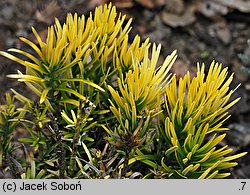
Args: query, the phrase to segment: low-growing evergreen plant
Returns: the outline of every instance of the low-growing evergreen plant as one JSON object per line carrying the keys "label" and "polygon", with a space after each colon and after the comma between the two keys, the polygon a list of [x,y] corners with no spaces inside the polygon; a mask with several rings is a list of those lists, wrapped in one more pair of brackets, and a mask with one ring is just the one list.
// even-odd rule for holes
{"label": "low-growing evergreen plant", "polygon": [[[19,38],[34,50],[34,54],[17,49],[9,49],[8,52],[0,51],[0,54],[26,67],[26,73],[19,72],[7,76],[25,83],[35,96],[28,97],[22,92],[11,89],[13,95],[7,94],[0,107],[0,168],[4,175],[9,173],[15,178],[173,178],[223,178],[229,175],[228,168],[238,165],[235,159],[243,157],[246,153],[230,155],[233,149],[219,145],[225,136],[223,122],[229,118],[228,111],[239,99],[228,102],[234,90],[229,90],[229,86],[233,79],[233,75],[228,77],[228,70],[217,63],[212,62],[209,68],[209,73],[204,73],[205,65],[197,65],[197,76],[191,78],[189,73],[177,81],[176,77],[171,75],[169,71],[177,57],[175,51],[168,55],[162,65],[157,65],[162,45],[151,44],[148,38],[143,43],[138,34],[129,45],[129,35],[131,20],[126,21],[126,17],[116,12],[116,8],[110,4],[98,7],[88,17],[68,14],[65,23],[61,24],[56,18],[55,24],[48,28],[47,40],[43,41],[33,27],[32,30],[37,40],[38,45],[25,38]],[[22,128],[26,132],[14,142],[14,134],[17,128]],[[23,55],[26,59],[18,57],[14,53]]]}

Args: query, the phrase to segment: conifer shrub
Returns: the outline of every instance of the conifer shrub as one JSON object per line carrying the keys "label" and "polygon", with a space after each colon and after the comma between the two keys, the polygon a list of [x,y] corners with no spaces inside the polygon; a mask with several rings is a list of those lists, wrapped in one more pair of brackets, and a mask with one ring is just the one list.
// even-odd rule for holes
{"label": "conifer shrub", "polygon": [[[167,178],[223,178],[229,175],[228,169],[238,164],[233,161],[247,153],[232,154],[232,149],[219,145],[226,135],[227,128],[223,127],[223,122],[229,118],[228,109],[234,105],[239,99],[229,100],[234,90],[228,90],[233,79],[233,75],[228,76],[228,69],[213,61],[209,67],[209,72],[205,73],[205,65],[197,65],[197,75],[192,79],[189,73],[179,80],[169,72],[177,57],[176,50],[168,55],[162,65],[158,65],[161,46],[150,42],[148,38],[143,42],[138,34],[129,44],[129,35],[131,19],[127,21],[125,16],[117,12],[115,7],[110,4],[98,7],[87,17],[69,13],[63,25],[55,18],[55,24],[48,28],[47,39],[43,41],[35,29],[31,28],[37,40],[37,45],[24,37],[19,38],[35,51],[31,53],[17,49],[11,48],[6,52],[0,50],[0,54],[26,67],[26,72],[19,72],[6,76],[25,83],[36,98],[27,97],[25,93],[12,89],[6,96],[0,106],[0,168],[3,174],[10,173],[13,178]],[[14,135],[17,128],[22,128],[26,133],[15,142]]]}

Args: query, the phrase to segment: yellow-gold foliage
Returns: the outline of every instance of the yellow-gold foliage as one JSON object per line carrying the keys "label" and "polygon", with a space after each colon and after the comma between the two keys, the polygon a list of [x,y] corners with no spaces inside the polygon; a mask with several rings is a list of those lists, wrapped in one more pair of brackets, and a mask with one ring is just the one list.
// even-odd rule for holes
{"label": "yellow-gold foliage", "polygon": [[197,76],[191,79],[188,72],[183,79],[181,78],[177,85],[176,77],[174,76],[170,85],[166,86],[165,107],[166,111],[162,116],[164,120],[162,127],[159,127],[169,148],[166,152],[167,159],[173,158],[175,162],[179,165],[178,169],[174,171],[162,161],[162,166],[171,173],[172,176],[186,178],[222,178],[228,176],[230,173],[220,173],[219,171],[230,167],[237,166],[237,162],[228,162],[247,154],[243,153],[227,157],[224,156],[232,152],[227,146],[221,147],[217,145],[222,141],[226,134],[221,134],[220,132],[228,129],[222,127],[223,122],[229,118],[227,110],[241,99],[238,98],[229,103],[228,102],[234,90],[229,90],[229,86],[233,79],[233,74],[228,77],[228,72],[227,68],[222,68],[222,65],[213,61],[206,76],[204,72],[205,66],[197,66]]}
{"label": "yellow-gold foliage", "polygon": [[[226,146],[219,145],[225,136],[223,122],[229,118],[227,110],[237,102],[239,98],[228,103],[234,90],[229,90],[229,86],[233,79],[233,75],[229,76],[227,69],[214,62],[210,65],[209,71],[205,75],[205,65],[198,66],[197,76],[191,79],[189,72],[178,81],[175,76],[171,77],[169,71],[177,57],[176,50],[167,56],[162,65],[158,64],[161,49],[161,45],[151,44],[148,38],[143,42],[137,34],[131,44],[129,35],[131,19],[126,20],[126,16],[117,13],[115,6],[105,4],[96,8],[87,18],[69,13],[63,25],[55,18],[55,24],[49,27],[46,41],[42,40],[35,28],[31,28],[37,40],[38,45],[25,38],[19,38],[37,53],[33,54],[17,49],[9,49],[8,52],[0,51],[0,54],[26,67],[26,72],[8,75],[11,78],[16,78],[27,85],[38,97],[38,101],[33,101],[12,89],[14,96],[6,95],[7,105],[0,106],[0,128],[5,127],[0,132],[0,136],[5,135],[9,139],[0,138],[7,141],[0,144],[0,156],[4,156],[1,148],[10,148],[8,142],[12,141],[12,135],[14,128],[20,121],[31,135],[18,141],[30,143],[43,161],[31,170],[42,170],[42,176],[48,168],[49,161],[52,166],[53,172],[61,178],[92,178],[105,176],[120,177],[126,177],[136,171],[134,176],[138,174],[138,166],[134,169],[131,164],[140,161],[146,164],[140,174],[174,178],[223,178],[230,174],[220,171],[234,166],[238,163],[232,161],[246,154],[244,153],[228,156],[233,151]],[[16,109],[14,105],[14,100],[19,100],[25,107]],[[14,56],[14,53],[23,55],[27,60]],[[103,142],[108,140],[102,153]],[[87,164],[84,167],[81,161]],[[48,153],[45,148],[49,149]]]}
{"label": "yellow-gold foliage", "polygon": [[[79,17],[76,13],[73,15],[69,13],[64,24],[60,24],[59,20],[55,18],[55,25],[49,26],[46,42],[42,40],[34,28],[32,30],[39,44],[37,45],[25,38],[21,37],[20,39],[31,47],[37,54],[40,57],[38,58],[31,54],[18,49],[9,49],[9,52],[13,52],[21,54],[27,57],[30,61],[25,61],[7,52],[0,51],[0,54],[26,67],[26,73],[24,76],[19,70],[18,74],[8,76],[12,78],[17,78],[21,81],[25,82],[40,98],[40,103],[43,103],[47,98],[52,99],[55,91],[59,91],[63,94],[64,98],[57,101],[79,105],[71,99],[74,96],[84,100],[84,89],[86,84],[103,91],[105,90],[99,86],[100,78],[104,77],[109,68],[106,63],[110,58],[113,59],[113,52],[123,41],[123,47],[127,46],[124,40],[130,29],[131,18],[125,25],[125,15],[117,14],[115,6],[109,5],[100,6],[96,8],[95,12],[86,19],[84,15]],[[138,44],[131,50],[137,50]],[[117,51],[124,50],[123,48],[117,48]],[[69,97],[66,93],[71,94]]]}
{"label": "yellow-gold foliage", "polygon": [[154,43],[152,50],[152,56],[149,60],[148,51],[148,46],[146,49],[143,59],[141,63],[135,58],[132,63],[133,68],[126,73],[126,79],[119,78],[117,79],[118,83],[118,86],[120,94],[116,91],[110,86],[108,87],[115,101],[125,115],[125,106],[128,105],[130,109],[134,106],[140,111],[146,109],[151,110],[155,108],[157,100],[156,99],[157,95],[162,95],[165,87],[169,81],[170,74],[168,75],[169,70],[172,66],[177,56],[175,51],[170,55],[166,58],[162,66],[160,66],[157,71],[156,68],[160,52],[161,46],[160,44],[156,49],[156,45]]}
{"label": "yellow-gold foliage", "polygon": [[160,53],[161,46],[160,44],[157,48],[155,43],[152,48],[152,56],[150,60],[148,55],[149,45],[146,49],[141,63],[136,59],[136,56],[132,56],[132,69],[127,72],[125,79],[121,78],[117,78],[118,86],[118,91],[114,90],[111,86],[107,86],[117,106],[110,100],[111,105],[110,109],[124,129],[127,129],[132,134],[134,130],[138,127],[139,121],[143,114],[149,115],[153,113],[147,113],[153,111],[154,113],[157,109],[158,104],[157,103],[158,98],[164,93],[165,87],[169,81],[170,74],[168,74],[169,70],[173,64],[177,56],[175,51],[165,59],[164,63],[157,69],[156,67]]}

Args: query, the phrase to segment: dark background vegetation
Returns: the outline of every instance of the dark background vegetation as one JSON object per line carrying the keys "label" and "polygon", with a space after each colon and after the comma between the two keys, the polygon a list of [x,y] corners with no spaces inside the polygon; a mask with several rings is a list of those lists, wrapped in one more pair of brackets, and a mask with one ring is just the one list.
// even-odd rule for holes
{"label": "dark background vegetation", "polygon": [[[114,0],[112,1],[102,0],[14,0],[0,0],[0,50],[6,51],[9,48],[21,48],[28,51],[30,49],[17,38],[20,36],[26,37],[35,42],[35,39],[31,31],[31,26],[35,27],[42,38],[46,40],[47,27],[54,23],[54,16],[63,22],[67,12],[76,12],[86,15],[98,5],[110,2],[117,6],[118,10],[127,15],[127,18],[133,17],[131,37],[138,34],[144,39],[150,36],[151,42],[161,43],[163,47],[162,54],[162,59],[174,49],[178,49],[178,59],[171,70],[180,78],[189,70],[193,76],[196,71],[196,62],[204,62],[208,67],[212,60],[216,60],[229,68],[230,72],[234,72],[235,76],[232,88],[241,83],[241,85],[235,93],[233,98],[241,97],[241,101],[229,111],[232,116],[224,125],[230,128],[227,137],[221,145],[228,145],[233,148],[235,153],[246,151],[250,152],[250,106],[249,102],[250,92],[250,87],[249,74],[241,70],[244,67],[250,66],[250,64],[244,64],[238,57],[239,52],[250,56],[250,49],[247,45],[247,40],[250,39],[250,0]],[[0,93],[2,97],[11,87],[32,97],[32,95],[25,85],[16,81],[6,78],[6,74],[15,73],[17,69],[23,71],[23,67],[11,61],[0,56]],[[231,170],[232,174],[231,178],[250,178],[250,154],[238,159],[239,166]],[[15,136],[17,137],[24,133],[21,129],[16,129]]]}

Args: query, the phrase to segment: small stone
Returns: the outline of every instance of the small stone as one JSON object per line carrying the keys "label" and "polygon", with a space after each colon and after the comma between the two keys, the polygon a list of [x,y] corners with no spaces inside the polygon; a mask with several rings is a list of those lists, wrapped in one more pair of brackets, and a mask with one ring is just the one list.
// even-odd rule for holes
{"label": "small stone", "polygon": [[10,6],[4,6],[1,11],[1,13],[2,17],[6,20],[9,20],[14,17],[14,11],[12,7]]}
{"label": "small stone", "polygon": [[185,8],[185,6],[183,0],[167,0],[166,3],[164,10],[169,13],[177,14],[179,15],[183,13]]}
{"label": "small stone", "polygon": [[200,13],[209,18],[213,18],[219,15],[225,15],[227,14],[229,10],[228,10],[227,6],[225,6],[215,2],[206,0],[207,1],[202,1],[199,3],[198,4],[197,9]]}
{"label": "small stone", "polygon": [[250,89],[250,83],[246,83],[248,84],[245,84],[245,89],[249,91]]}
{"label": "small stone", "polygon": [[229,6],[228,7],[236,9],[242,12],[249,13],[250,13],[250,1],[248,0],[213,0],[225,6]]}
{"label": "small stone", "polygon": [[222,28],[217,30],[217,35],[220,40],[226,45],[230,43],[231,41],[231,34],[229,30],[227,29],[229,28]]}
{"label": "small stone", "polygon": [[166,12],[162,12],[161,16],[164,23],[172,27],[182,27],[187,26],[195,22],[196,18],[194,14],[194,10],[193,7],[189,7],[184,13],[180,15],[176,14],[174,14]]}

